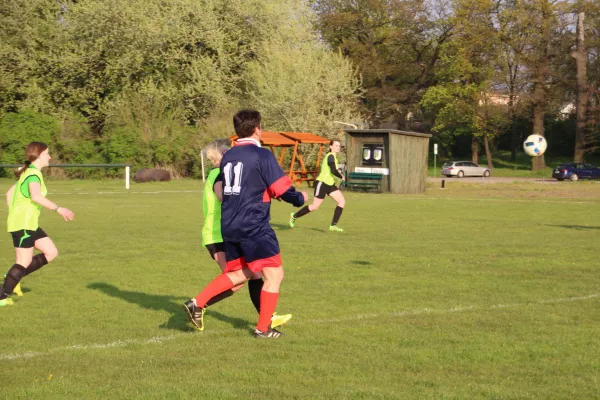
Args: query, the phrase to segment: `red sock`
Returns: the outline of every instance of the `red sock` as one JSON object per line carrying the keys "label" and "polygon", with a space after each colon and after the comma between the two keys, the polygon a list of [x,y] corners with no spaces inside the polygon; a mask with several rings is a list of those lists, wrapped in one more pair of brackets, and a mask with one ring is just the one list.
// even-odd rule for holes
{"label": "red sock", "polygon": [[229,277],[225,274],[221,274],[216,278],[208,285],[204,289],[196,298],[196,305],[200,307],[205,307],[207,302],[212,298],[217,295],[234,287],[233,283]]}
{"label": "red sock", "polygon": [[257,329],[263,332],[267,332],[269,329],[271,323],[271,319],[276,309],[279,293],[266,292],[266,291],[262,289],[260,297],[260,312],[258,321],[257,325]]}

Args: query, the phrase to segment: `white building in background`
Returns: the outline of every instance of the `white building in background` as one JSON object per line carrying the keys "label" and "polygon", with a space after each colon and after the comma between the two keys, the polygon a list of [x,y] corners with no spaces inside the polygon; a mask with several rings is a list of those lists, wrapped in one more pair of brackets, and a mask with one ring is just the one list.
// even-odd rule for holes
{"label": "white building in background", "polygon": [[[484,99],[482,98],[486,98],[490,105],[497,105],[508,106],[511,96],[506,94],[495,93],[491,92],[492,93],[482,93],[482,97],[479,101],[479,106],[484,105]],[[513,96],[513,100],[516,104],[519,100],[519,96]]]}
{"label": "white building in background", "polygon": [[563,119],[568,119],[568,118],[576,113],[576,107],[574,103],[570,102],[571,103],[566,103],[560,106],[559,110],[560,116]]}

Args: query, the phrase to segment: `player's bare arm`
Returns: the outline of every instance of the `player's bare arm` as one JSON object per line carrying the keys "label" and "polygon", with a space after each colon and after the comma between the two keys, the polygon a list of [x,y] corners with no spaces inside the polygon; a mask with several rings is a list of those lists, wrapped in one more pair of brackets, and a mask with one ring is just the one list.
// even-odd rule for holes
{"label": "player's bare arm", "polygon": [[35,202],[48,209],[55,211],[65,219],[65,221],[73,220],[75,215],[72,211],[66,208],[62,207],[50,200],[43,196],[41,192],[41,186],[39,182],[32,182],[28,184],[31,196],[31,200]]}
{"label": "player's bare arm", "polygon": [[11,200],[15,190],[16,184],[15,184],[11,186],[11,187],[6,194],[6,196],[7,206],[10,207]]}

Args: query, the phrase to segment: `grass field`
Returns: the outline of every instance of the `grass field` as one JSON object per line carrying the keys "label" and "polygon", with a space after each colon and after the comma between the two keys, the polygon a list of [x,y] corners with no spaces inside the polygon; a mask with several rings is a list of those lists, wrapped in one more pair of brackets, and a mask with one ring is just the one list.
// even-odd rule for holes
{"label": "grass field", "polygon": [[[278,310],[295,316],[283,330],[287,336],[277,341],[259,341],[250,336],[257,317],[245,289],[208,310],[205,333],[192,331],[181,305],[217,274],[218,268],[201,245],[201,181],[183,180],[135,186],[126,194],[121,181],[49,181],[50,198],[76,212],[76,220],[68,223],[46,210],[40,222],[59,247],[60,255],[53,263],[22,281],[26,294],[11,307],[0,308],[0,392],[3,399],[537,399],[600,399],[600,184],[591,181],[552,185],[532,183],[478,185],[454,181],[444,190],[430,185],[426,194],[417,196],[380,195],[346,192],[347,206],[340,224],[347,231],[338,235],[327,230],[335,203],[327,199],[320,211],[299,220],[293,230],[286,225],[291,206],[274,201],[271,222],[280,240],[286,275]],[[14,261],[11,239],[7,233],[0,243],[0,263],[6,271]],[[6,219],[6,207],[0,207],[0,221]],[[0,187],[8,188],[10,181],[0,180]]]}

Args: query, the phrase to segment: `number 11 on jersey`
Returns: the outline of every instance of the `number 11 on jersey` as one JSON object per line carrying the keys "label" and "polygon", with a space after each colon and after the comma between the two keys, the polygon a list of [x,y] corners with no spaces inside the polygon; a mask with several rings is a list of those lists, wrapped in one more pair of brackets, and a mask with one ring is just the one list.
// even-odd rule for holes
{"label": "number 11 on jersey", "polygon": [[239,195],[241,190],[241,181],[243,170],[243,164],[240,162],[238,162],[234,165],[230,162],[225,165],[223,169],[224,184],[224,195]]}

